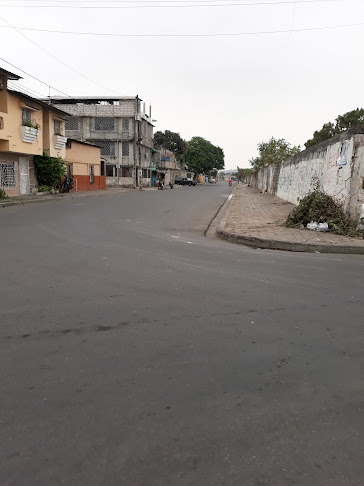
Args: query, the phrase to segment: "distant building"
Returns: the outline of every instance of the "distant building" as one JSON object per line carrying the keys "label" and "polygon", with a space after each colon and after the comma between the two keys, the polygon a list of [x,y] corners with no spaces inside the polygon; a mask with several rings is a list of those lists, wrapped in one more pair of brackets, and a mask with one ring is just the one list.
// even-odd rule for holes
{"label": "distant building", "polygon": [[60,108],[73,116],[66,123],[66,135],[72,139],[92,143],[100,146],[102,159],[101,174],[106,176],[106,185],[111,186],[137,187],[141,184],[151,186],[153,134],[153,126],[151,118],[151,110],[147,115],[142,105],[142,101],[138,96],[128,97],[115,96],[113,97],[78,97],[74,99],[58,97],[53,97],[49,100],[53,106]]}

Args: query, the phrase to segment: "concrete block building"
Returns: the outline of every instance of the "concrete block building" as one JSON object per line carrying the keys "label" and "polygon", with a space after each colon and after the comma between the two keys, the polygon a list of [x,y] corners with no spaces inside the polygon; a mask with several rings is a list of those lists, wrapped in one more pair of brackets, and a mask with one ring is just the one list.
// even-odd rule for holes
{"label": "concrete block building", "polygon": [[149,114],[145,114],[145,105],[138,96],[128,97],[115,96],[113,97],[79,97],[75,99],[56,97],[49,99],[52,105],[63,110],[72,116],[66,123],[66,136],[73,139],[101,146],[101,175],[106,175],[106,186],[138,187],[151,185],[152,165],[153,127],[150,109]]}

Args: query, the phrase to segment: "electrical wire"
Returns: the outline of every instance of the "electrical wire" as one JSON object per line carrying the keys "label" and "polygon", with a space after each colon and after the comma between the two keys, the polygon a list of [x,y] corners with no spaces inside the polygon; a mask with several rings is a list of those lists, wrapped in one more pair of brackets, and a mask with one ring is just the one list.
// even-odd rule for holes
{"label": "electrical wire", "polygon": [[8,86],[12,88],[11,89],[18,91],[22,91],[30,96],[35,97],[33,96],[38,97],[42,99],[48,97],[35,91],[25,86],[18,82],[10,81],[9,79],[8,83]]}
{"label": "electrical wire", "polygon": [[0,26],[0,28],[13,28],[20,31],[21,30],[71,35],[92,36],[117,37],[138,37],[161,38],[185,38],[192,37],[190,38],[207,37],[235,37],[244,36],[261,35],[280,34],[292,32],[305,32],[325,30],[363,26],[364,22],[359,23],[345,24],[329,26],[315,27],[308,28],[286,29],[270,31],[256,31],[248,32],[197,34],[131,34],[109,33],[90,32],[66,31],[20,27]]}
{"label": "electrical wire", "polygon": [[51,88],[57,92],[62,94],[71,99],[75,101],[80,101],[78,100],[72,96],[56,88],[48,83],[47,83],[32,75],[18,67],[1,57],[0,56],[0,60],[11,66],[21,72],[34,79],[38,81],[49,88]]}
{"label": "electrical wire", "polygon": [[117,94],[115,91],[111,90],[96,82],[86,76],[77,70],[68,65],[51,53],[42,47],[27,36],[19,29],[18,28],[13,26],[3,18],[1,16],[0,19],[1,20],[7,24],[10,28],[12,28],[34,45],[41,50],[61,64],[77,74],[92,83],[112,93]]}
{"label": "electrical wire", "polygon": [[213,4],[200,4],[170,5],[88,5],[28,5],[0,5],[4,8],[39,8],[43,9],[47,8],[49,9],[53,8],[64,9],[151,9],[156,8],[160,9],[173,8],[204,8],[219,7],[217,8],[248,6],[264,6],[289,5],[293,3],[307,4],[318,3],[330,3],[339,1],[341,0],[298,0],[294,2],[294,0],[280,0],[272,2],[264,1],[255,2],[235,3]]}

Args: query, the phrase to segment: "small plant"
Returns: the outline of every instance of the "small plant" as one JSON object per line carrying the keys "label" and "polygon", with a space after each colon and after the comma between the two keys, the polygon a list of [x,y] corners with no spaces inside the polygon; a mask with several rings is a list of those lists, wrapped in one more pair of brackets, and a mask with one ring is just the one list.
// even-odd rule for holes
{"label": "small plant", "polygon": [[32,128],[39,130],[40,129],[40,125],[38,123],[34,122],[30,121],[32,120],[27,120],[23,123],[23,127],[24,126]]}
{"label": "small plant", "polygon": [[8,198],[8,196],[4,190],[0,188],[0,199],[4,199]]}
{"label": "small plant", "polygon": [[38,192],[49,192],[51,189],[51,187],[46,185],[40,185],[38,188]]}

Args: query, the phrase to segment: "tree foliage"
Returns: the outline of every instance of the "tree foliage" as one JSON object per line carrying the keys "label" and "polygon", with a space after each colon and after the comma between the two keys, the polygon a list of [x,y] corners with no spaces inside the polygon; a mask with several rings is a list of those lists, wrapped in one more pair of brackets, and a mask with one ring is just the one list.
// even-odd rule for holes
{"label": "tree foliage", "polygon": [[214,169],[220,170],[224,168],[224,153],[222,149],[201,137],[194,137],[187,143],[186,156],[186,163],[190,171],[201,174],[209,174],[213,168]]}
{"label": "tree foliage", "polygon": [[244,181],[246,177],[252,173],[253,171],[253,169],[247,168],[241,168],[237,167],[237,171],[236,176],[239,181]]}
{"label": "tree foliage", "polygon": [[153,144],[155,149],[163,148],[171,151],[177,156],[183,156],[185,152],[185,141],[181,137],[179,133],[174,132],[167,130],[164,131],[166,132],[158,131],[154,134]]}
{"label": "tree foliage", "polygon": [[300,152],[300,146],[291,146],[291,144],[284,139],[276,139],[273,137],[267,142],[263,142],[259,143],[257,147],[259,152],[259,156],[251,159],[249,161],[254,170],[256,170],[267,165],[276,164],[280,164],[284,160],[290,156],[294,155]]}
{"label": "tree foliage", "polygon": [[359,126],[364,127],[364,109],[356,109],[351,111],[337,117],[335,121],[335,124],[331,122],[325,123],[321,129],[314,132],[313,137],[306,142],[305,145],[306,148],[316,145],[316,144],[329,139],[335,135],[342,132],[354,127]]}
{"label": "tree foliage", "polygon": [[36,173],[39,186],[47,186],[56,189],[58,189],[66,172],[66,167],[64,162],[62,158],[58,157],[51,157],[47,155],[38,156],[40,155],[34,157],[34,164],[36,169]]}

